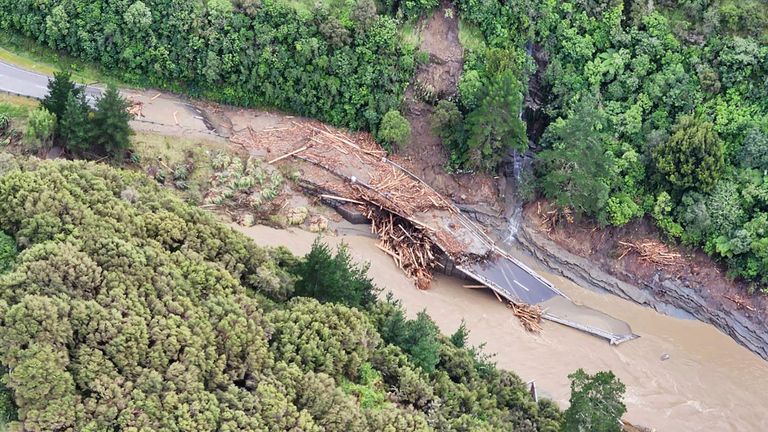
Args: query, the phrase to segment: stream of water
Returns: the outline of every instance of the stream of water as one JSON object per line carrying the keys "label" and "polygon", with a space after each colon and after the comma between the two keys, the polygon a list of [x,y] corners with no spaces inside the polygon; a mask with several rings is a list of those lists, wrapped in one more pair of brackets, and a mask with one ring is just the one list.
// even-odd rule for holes
{"label": "stream of water", "polygon": [[[527,334],[512,314],[487,291],[463,288],[465,281],[438,275],[429,291],[420,291],[375,244],[374,238],[352,234],[341,237],[326,237],[331,246],[346,241],[355,259],[371,262],[370,275],[377,285],[401,299],[410,315],[425,308],[445,333],[454,332],[463,318],[471,332],[469,339],[475,346],[486,342],[486,352],[493,353],[499,366],[516,372],[525,380],[535,380],[540,394],[553,399],[563,406],[567,405],[569,394],[568,374],[581,367],[591,372],[611,369],[626,385],[627,419],[634,423],[648,426],[660,431],[768,431],[768,364],[711,326],[697,321],[669,317],[611,295],[593,292],[546,271],[531,258],[518,257],[574,300],[626,321],[641,338],[618,346],[611,346],[603,340],[551,322],[545,322],[541,335]],[[297,254],[304,254],[310,250],[315,235],[304,231],[283,231],[261,226],[237,228],[261,245],[284,245]]]}

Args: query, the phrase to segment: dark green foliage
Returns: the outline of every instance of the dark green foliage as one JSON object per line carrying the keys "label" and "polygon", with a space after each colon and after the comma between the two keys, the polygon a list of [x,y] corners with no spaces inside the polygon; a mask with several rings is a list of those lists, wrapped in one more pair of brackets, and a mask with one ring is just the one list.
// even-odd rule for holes
{"label": "dark green foliage", "polygon": [[603,210],[608,200],[610,189],[609,177],[611,173],[611,160],[606,153],[604,127],[605,119],[588,103],[580,105],[579,110],[566,120],[560,119],[549,127],[542,140],[552,147],[537,154],[537,171],[539,175],[539,185],[545,197],[553,200],[558,206],[571,209],[577,215],[598,216]]}
{"label": "dark green foliage", "polygon": [[467,338],[469,333],[466,327],[466,324],[462,318],[461,324],[458,329],[450,336],[450,340],[452,344],[458,348],[465,348],[467,343]]}
{"label": "dark green foliage", "polygon": [[71,78],[70,71],[64,71],[59,71],[54,73],[54,77],[48,81],[48,93],[41,103],[42,107],[57,117],[60,122],[66,110],[66,106],[71,94],[76,98],[83,93],[81,88],[75,85]]}
{"label": "dark green foliage", "polygon": [[92,134],[91,139],[92,145],[104,149],[110,156],[119,157],[129,148],[131,144],[129,139],[133,132],[129,125],[132,115],[128,112],[129,102],[120,96],[116,86],[110,84],[102,96],[97,100],[92,119]]}
{"label": "dark green foliage", "polygon": [[415,365],[418,366],[427,373],[433,372],[439,359],[438,355],[439,345],[437,338],[440,331],[424,310],[417,314],[416,320],[410,320],[406,323],[404,336],[400,346],[408,353]]}
{"label": "dark green foliage", "polygon": [[768,170],[768,137],[761,129],[754,128],[749,130],[744,139],[742,150],[740,157],[740,163],[742,167],[763,170]]}
{"label": "dark green foliage", "polygon": [[386,301],[378,303],[372,312],[375,325],[384,342],[395,345],[403,350],[409,357],[414,364],[426,372],[431,373],[438,361],[439,342],[437,338],[440,333],[438,328],[424,311],[419,312],[415,320],[406,319],[404,311],[399,301],[395,300],[388,294]]}
{"label": "dark green foliage", "polygon": [[493,172],[509,150],[525,151],[528,146],[525,125],[520,118],[523,102],[522,85],[510,70],[502,73],[486,84],[484,96],[480,100],[478,108],[467,115],[466,119],[468,155],[468,165],[474,169]]}
{"label": "dark green foliage", "polygon": [[90,149],[93,135],[93,131],[90,121],[91,110],[86,101],[84,95],[80,94],[77,96],[70,94],[65,106],[65,110],[60,118],[58,126],[58,133],[60,137],[64,142],[67,149],[74,153],[81,154]]}
{"label": "dark green foliage", "polygon": [[396,16],[403,17],[407,19],[414,19],[427,14],[437,7],[440,2],[437,0],[383,0],[383,4],[387,12]]}
{"label": "dark green foliage", "polygon": [[[148,0],[117,3],[104,0],[92,1],[79,0],[56,4],[28,3],[3,0],[0,4],[0,27],[5,31],[17,31],[55,49],[62,50],[115,72],[125,81],[146,86],[156,86],[246,106],[271,106],[357,129],[376,130],[384,114],[397,107],[413,70],[413,53],[401,44],[395,21],[388,17],[377,17],[369,4],[362,6],[355,22],[346,13],[336,21],[324,19],[322,15],[298,10],[285,2],[244,0],[176,3],[165,0]],[[66,96],[59,100],[60,110],[48,109],[62,114]]]}
{"label": "dark green foliage", "polygon": [[673,187],[680,190],[694,188],[704,191],[711,189],[717,181],[722,172],[724,163],[723,147],[722,143],[714,130],[713,124],[701,118],[683,115],[675,126],[669,139],[654,149],[653,157],[658,170]]}
{"label": "dark green foliage", "polygon": [[4,367],[0,366],[0,430],[3,430],[9,422],[17,420],[18,416],[17,408],[14,402],[12,393],[10,389],[6,387],[5,380],[7,376],[7,371]]}
{"label": "dark green foliage", "polygon": [[594,375],[587,374],[582,368],[568,376],[571,381],[571,396],[569,401],[570,405],[564,414],[564,422],[563,432],[621,432],[621,427],[619,421],[626,411],[626,408],[622,401],[626,386],[611,372],[598,372]]}
{"label": "dark green foliage", "polygon": [[10,270],[13,266],[17,252],[16,249],[16,244],[13,238],[1,231],[0,232],[0,274],[4,273]]}
{"label": "dark green foliage", "polygon": [[322,302],[330,302],[341,303],[351,307],[365,308],[369,306],[376,301],[376,294],[378,290],[373,284],[371,278],[367,275],[369,264],[357,264],[352,261],[347,244],[341,244],[337,249],[334,256],[329,247],[318,238],[314,242],[311,250],[297,265],[294,272],[298,277],[295,287],[294,295],[299,296],[312,297]]}

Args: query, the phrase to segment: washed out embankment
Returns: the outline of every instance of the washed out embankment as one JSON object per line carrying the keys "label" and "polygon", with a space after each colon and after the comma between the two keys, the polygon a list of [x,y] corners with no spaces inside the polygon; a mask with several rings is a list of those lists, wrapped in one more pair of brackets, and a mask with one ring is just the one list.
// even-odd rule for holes
{"label": "washed out embankment", "polygon": [[[387,254],[376,247],[376,240],[369,235],[367,227],[355,226],[337,230],[354,233],[346,237],[327,235],[322,239],[333,246],[346,241],[355,260],[371,262],[369,274],[377,285],[401,300],[411,316],[425,308],[445,333],[454,332],[464,318],[470,331],[469,342],[476,345],[486,343],[485,352],[498,354],[494,359],[500,367],[517,371],[525,381],[536,380],[540,395],[552,398],[564,407],[569,397],[568,374],[581,366],[589,371],[612,370],[627,386],[626,403],[628,407],[627,419],[633,423],[651,426],[660,431],[759,431],[768,428],[768,416],[759,397],[768,386],[768,364],[711,326],[697,321],[673,318],[617,297],[582,288],[567,279],[551,273],[531,259],[521,255],[523,262],[551,281],[567,295],[579,303],[587,304],[629,323],[642,338],[619,346],[612,346],[597,338],[563,326],[545,322],[540,336],[526,332],[511,312],[486,290],[464,288],[468,281],[437,274],[429,291],[418,290]],[[234,227],[263,245],[285,246],[298,255],[307,253],[317,235],[304,231],[278,230],[262,226]],[[664,353],[671,357],[665,361],[660,360]]]}
{"label": "washed out embankment", "polygon": [[[232,136],[231,141],[242,146],[253,155],[274,163],[290,163],[301,171],[300,183],[306,191],[334,204],[354,205],[372,224],[373,230],[380,240],[379,247],[391,256],[400,268],[415,281],[420,290],[429,288],[434,269],[440,265],[440,255],[445,256],[460,270],[494,291],[500,302],[509,303],[520,318],[532,324],[531,329],[536,330],[540,318],[551,319],[607,339],[612,343],[620,343],[636,337],[629,328],[618,323],[599,328],[574,321],[581,316],[561,311],[563,304],[554,305],[545,313],[529,306],[563,295],[554,286],[498,247],[484,231],[467,217],[451,202],[386,154],[367,134],[349,134],[309,120],[296,120],[286,124],[258,131],[248,128]],[[626,328],[626,332],[616,335],[610,328]],[[595,322],[609,322],[611,317],[605,316]]]}
{"label": "washed out embankment", "polygon": [[608,266],[594,257],[586,257],[570,252],[540,231],[532,214],[529,210],[517,236],[518,243],[539,261],[547,266],[549,270],[565,276],[579,285],[610,293],[669,315],[693,318],[712,325],[731,337],[737,342],[768,361],[768,330],[758,311],[742,310],[737,307],[721,307],[723,303],[722,298],[718,298],[722,303],[715,303],[713,297],[721,297],[726,292],[725,287],[708,288],[674,276],[658,268],[651,277],[645,278],[620,269],[618,263]]}

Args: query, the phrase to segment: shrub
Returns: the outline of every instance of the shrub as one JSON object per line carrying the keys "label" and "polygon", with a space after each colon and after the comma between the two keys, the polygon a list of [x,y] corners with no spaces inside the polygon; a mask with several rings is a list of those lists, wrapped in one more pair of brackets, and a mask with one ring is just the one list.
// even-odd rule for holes
{"label": "shrub", "polygon": [[46,149],[50,147],[55,133],[56,123],[56,116],[45,108],[41,106],[37,109],[30,112],[26,133],[27,140],[33,149]]}
{"label": "shrub", "polygon": [[402,147],[408,143],[411,137],[411,127],[408,121],[397,110],[391,110],[385,114],[379,127],[378,136],[381,141],[383,141],[385,147],[391,152],[395,146]]}

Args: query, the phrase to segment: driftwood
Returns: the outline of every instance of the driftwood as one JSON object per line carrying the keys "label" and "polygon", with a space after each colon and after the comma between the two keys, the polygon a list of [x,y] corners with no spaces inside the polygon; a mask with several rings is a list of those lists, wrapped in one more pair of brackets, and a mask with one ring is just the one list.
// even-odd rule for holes
{"label": "driftwood", "polygon": [[372,231],[379,239],[378,247],[390,255],[398,266],[410,277],[414,279],[419,289],[428,289],[432,279],[432,270],[436,265],[435,246],[431,239],[427,236],[422,228],[412,224],[408,220],[385,211],[370,207],[367,211],[367,216],[372,222],[371,227]]}
{"label": "driftwood", "polygon": [[755,310],[757,309],[747,303],[744,299],[738,297],[734,297],[724,294],[722,294],[722,298],[723,297],[737,305],[737,309],[745,309],[753,312],[757,311]]}
{"label": "driftwood", "polygon": [[675,252],[661,242],[654,240],[632,241],[618,241],[623,250],[618,260],[623,258],[628,254],[632,252],[637,253],[641,260],[663,266],[674,266],[680,264],[682,257],[680,253]]}
{"label": "driftwood", "polygon": [[266,163],[268,164],[272,164],[279,161],[295,155],[308,149],[311,146],[305,145],[300,148],[288,153],[284,155],[271,160]]}
{"label": "driftwood", "polygon": [[507,305],[512,310],[514,315],[518,318],[525,329],[530,332],[538,333],[542,330],[541,323],[543,313],[542,309],[538,306],[521,303],[515,303],[511,302]]}

